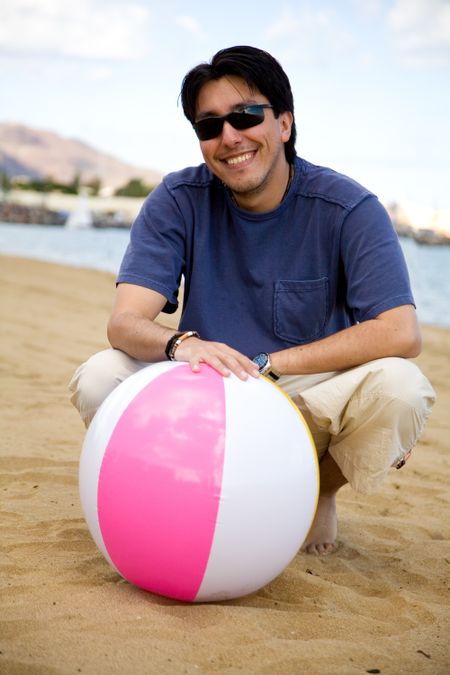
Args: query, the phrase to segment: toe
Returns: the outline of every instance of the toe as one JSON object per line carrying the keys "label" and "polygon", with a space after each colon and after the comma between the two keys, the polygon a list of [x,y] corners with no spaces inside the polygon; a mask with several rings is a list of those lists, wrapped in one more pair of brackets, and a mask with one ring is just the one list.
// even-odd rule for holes
{"label": "toe", "polygon": [[304,552],[308,554],[313,554],[318,555],[318,550],[317,552],[316,544],[311,543],[301,548],[302,552]]}
{"label": "toe", "polygon": [[337,547],[335,543],[310,543],[301,548],[302,552],[312,555],[325,556],[330,554],[334,552]]}
{"label": "toe", "polygon": [[332,553],[336,550],[336,546],[335,543],[321,543],[323,544],[318,544],[316,548],[317,548],[318,555],[324,556]]}

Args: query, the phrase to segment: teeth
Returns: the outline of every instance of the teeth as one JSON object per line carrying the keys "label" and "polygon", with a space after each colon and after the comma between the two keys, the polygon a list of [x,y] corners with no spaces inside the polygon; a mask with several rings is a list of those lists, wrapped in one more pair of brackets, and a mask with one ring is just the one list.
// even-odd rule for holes
{"label": "teeth", "polygon": [[243,162],[246,161],[252,157],[251,153],[247,153],[236,157],[226,160],[228,165],[229,164],[235,165]]}

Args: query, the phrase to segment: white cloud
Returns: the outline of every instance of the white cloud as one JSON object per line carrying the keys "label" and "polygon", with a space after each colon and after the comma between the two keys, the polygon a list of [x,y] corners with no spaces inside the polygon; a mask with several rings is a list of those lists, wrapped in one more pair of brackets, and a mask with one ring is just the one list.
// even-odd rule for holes
{"label": "white cloud", "polygon": [[292,10],[289,8],[284,8],[278,18],[271,23],[270,27],[268,27],[265,33],[265,37],[269,39],[276,39],[283,38],[295,32],[298,28],[298,21],[294,16]]}
{"label": "white cloud", "polygon": [[396,47],[400,52],[403,62],[408,65],[417,65],[446,66],[450,65],[450,2],[446,0],[395,0],[394,4],[388,14],[388,26]]}
{"label": "white cloud", "polygon": [[355,48],[355,40],[343,21],[333,8],[314,8],[306,7],[293,9],[287,4],[278,16],[265,31],[264,38],[283,44],[284,56],[283,60],[287,62],[298,61],[310,64],[321,65],[331,63],[336,55],[349,52]]}
{"label": "white cloud", "polygon": [[181,27],[188,32],[192,34],[195,38],[203,39],[205,36],[200,24],[194,17],[186,15],[180,15],[175,17],[175,22]]}
{"label": "white cloud", "polygon": [[364,17],[371,18],[375,18],[379,16],[384,12],[385,6],[385,0],[352,0],[352,4],[357,12]]}
{"label": "white cloud", "polygon": [[112,78],[113,72],[111,68],[107,66],[103,65],[94,66],[88,70],[88,75],[91,80],[98,80],[96,81],[106,80]]}
{"label": "white cloud", "polygon": [[3,0],[0,4],[0,54],[19,57],[63,57],[102,60],[126,60],[142,57],[147,50],[150,15],[147,8],[136,2],[127,3],[118,1],[103,4],[100,0],[77,0],[73,3],[56,0]]}

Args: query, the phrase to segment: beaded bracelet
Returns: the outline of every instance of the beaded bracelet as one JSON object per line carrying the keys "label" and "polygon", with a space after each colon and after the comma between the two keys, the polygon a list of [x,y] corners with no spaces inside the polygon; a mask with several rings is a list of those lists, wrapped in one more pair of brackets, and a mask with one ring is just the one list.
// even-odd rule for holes
{"label": "beaded bracelet", "polygon": [[166,346],[165,351],[167,358],[171,361],[175,361],[175,352],[178,347],[182,341],[191,337],[195,337],[200,338],[200,335],[195,331],[187,331],[185,332],[179,332],[174,334],[169,340]]}

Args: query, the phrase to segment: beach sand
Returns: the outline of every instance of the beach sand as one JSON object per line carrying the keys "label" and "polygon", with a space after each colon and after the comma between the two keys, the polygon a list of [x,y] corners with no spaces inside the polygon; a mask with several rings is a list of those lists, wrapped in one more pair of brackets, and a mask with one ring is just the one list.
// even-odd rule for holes
{"label": "beach sand", "polygon": [[372,497],[361,496],[344,487],[339,496],[340,527],[338,552],[323,559],[300,553],[277,579],[251,596],[228,602],[199,605],[184,604],[140,591],[118,577],[99,553],[83,520],[78,493],[78,461],[84,434],[82,423],[68,400],[67,383],[78,363],[106,345],[105,326],[114,294],[114,279],[108,274],[4,256],[0,261],[1,315],[1,395],[0,510],[1,526],[0,673],[7,675],[102,674],[130,675],[175,673],[354,674],[450,673],[448,604],[450,560],[449,480],[450,416],[450,331],[424,326],[424,352],[417,360],[437,390],[438,400],[422,439],[404,470],[391,472],[382,492]]}

